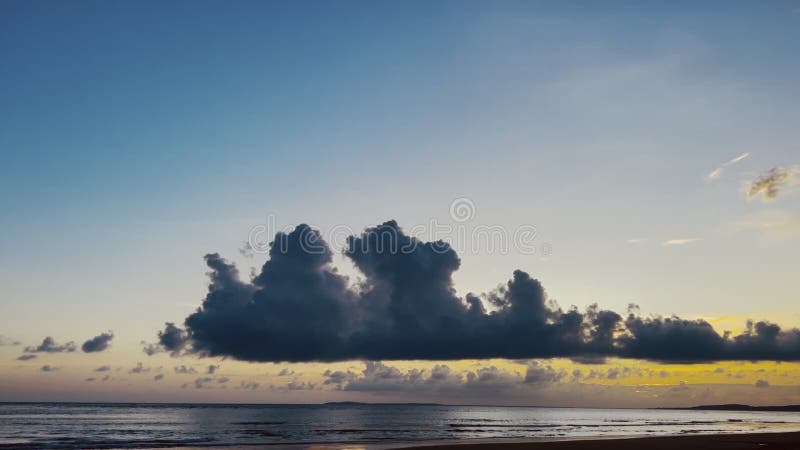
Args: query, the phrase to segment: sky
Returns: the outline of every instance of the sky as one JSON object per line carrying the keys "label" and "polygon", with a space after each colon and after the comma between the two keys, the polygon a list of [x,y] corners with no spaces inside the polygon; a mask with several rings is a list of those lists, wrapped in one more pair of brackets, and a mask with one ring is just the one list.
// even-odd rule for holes
{"label": "sky", "polygon": [[[704,403],[800,403],[800,313],[796,283],[800,245],[800,59],[800,2],[414,2],[26,2],[11,0],[0,8],[0,400],[255,402],[300,403],[342,400],[594,406],[682,406]],[[420,245],[407,256],[351,251],[346,237],[367,243],[370,231],[389,229],[400,240],[413,236]],[[304,223],[325,242],[323,255],[292,258],[267,254],[276,232],[293,249]],[[615,314],[610,338],[580,336],[578,345],[565,332],[571,304],[578,308],[580,325],[596,331],[599,321],[586,307]],[[747,329],[747,320],[780,325],[774,336],[769,327]],[[490,247],[486,230],[509,245]],[[437,238],[449,244],[450,251],[434,251]]]}

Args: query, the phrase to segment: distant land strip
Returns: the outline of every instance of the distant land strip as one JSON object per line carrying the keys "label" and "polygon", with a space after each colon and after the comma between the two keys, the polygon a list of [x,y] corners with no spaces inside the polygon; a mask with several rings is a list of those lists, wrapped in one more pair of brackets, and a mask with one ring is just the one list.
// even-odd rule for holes
{"label": "distant land strip", "polygon": [[739,404],[723,404],[719,405],[704,405],[687,408],[681,408],[679,409],[702,410],[736,411],[773,411],[780,412],[784,411],[795,412],[800,412],[800,405],[767,406],[755,406]]}

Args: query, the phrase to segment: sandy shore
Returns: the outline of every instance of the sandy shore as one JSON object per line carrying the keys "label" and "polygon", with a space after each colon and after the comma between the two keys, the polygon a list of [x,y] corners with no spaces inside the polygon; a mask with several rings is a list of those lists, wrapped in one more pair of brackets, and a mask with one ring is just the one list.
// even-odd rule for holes
{"label": "sandy shore", "polygon": [[473,443],[469,442],[413,446],[401,447],[408,449],[415,448],[427,450],[585,450],[713,450],[750,449],[787,449],[800,450],[800,432],[787,433],[730,434],[720,435],[693,435],[625,438],[591,439],[564,441],[499,442],[489,442]]}

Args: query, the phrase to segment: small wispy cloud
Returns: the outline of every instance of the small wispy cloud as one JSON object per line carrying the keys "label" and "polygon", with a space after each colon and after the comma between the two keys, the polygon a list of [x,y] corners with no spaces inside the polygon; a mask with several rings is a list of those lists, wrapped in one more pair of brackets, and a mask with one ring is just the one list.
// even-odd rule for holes
{"label": "small wispy cloud", "polygon": [[767,238],[780,240],[800,238],[800,213],[782,210],[764,210],[750,214],[732,222],[727,223],[722,227],[722,231],[729,234],[743,232],[754,232],[762,237]]}
{"label": "small wispy cloud", "polygon": [[642,244],[646,242],[646,239],[644,238],[632,238],[625,241],[629,244],[633,245],[637,245]]}
{"label": "small wispy cloud", "polygon": [[723,168],[733,165],[742,161],[749,157],[751,154],[750,152],[746,152],[742,154],[722,163],[717,167],[706,175],[707,182],[711,183],[720,178],[723,172]]}
{"label": "small wispy cloud", "polygon": [[17,346],[21,344],[20,342],[12,339],[10,339],[3,335],[0,335],[0,346]]}
{"label": "small wispy cloud", "polygon": [[243,256],[247,258],[253,258],[254,256],[254,250],[250,242],[246,241],[245,240],[242,247],[238,249],[239,253]]}
{"label": "small wispy cloud", "polygon": [[746,152],[742,154],[724,163],[723,162],[723,167],[726,167],[732,165],[741,161],[747,158],[751,155],[750,152]]}
{"label": "small wispy cloud", "polygon": [[789,168],[775,167],[760,175],[748,185],[747,194],[748,200],[760,195],[763,201],[767,202],[775,200],[783,188],[797,184],[795,175],[800,172],[800,168],[796,167]]}
{"label": "small wispy cloud", "polygon": [[662,242],[662,246],[676,246],[685,245],[697,242],[701,240],[701,238],[680,238],[678,239],[673,239]]}
{"label": "small wispy cloud", "polygon": [[721,176],[723,168],[720,167],[716,168],[707,174],[706,179],[708,182],[712,182],[716,180]]}

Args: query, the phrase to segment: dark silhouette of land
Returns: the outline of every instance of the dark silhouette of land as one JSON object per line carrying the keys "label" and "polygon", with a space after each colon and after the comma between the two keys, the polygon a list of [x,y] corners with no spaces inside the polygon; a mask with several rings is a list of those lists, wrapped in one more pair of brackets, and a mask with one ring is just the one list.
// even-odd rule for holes
{"label": "dark silhouette of land", "polygon": [[720,405],[704,405],[687,408],[693,410],[705,410],[728,411],[764,411],[787,412],[800,412],[800,405],[767,406],[755,406],[739,404],[722,404]]}

